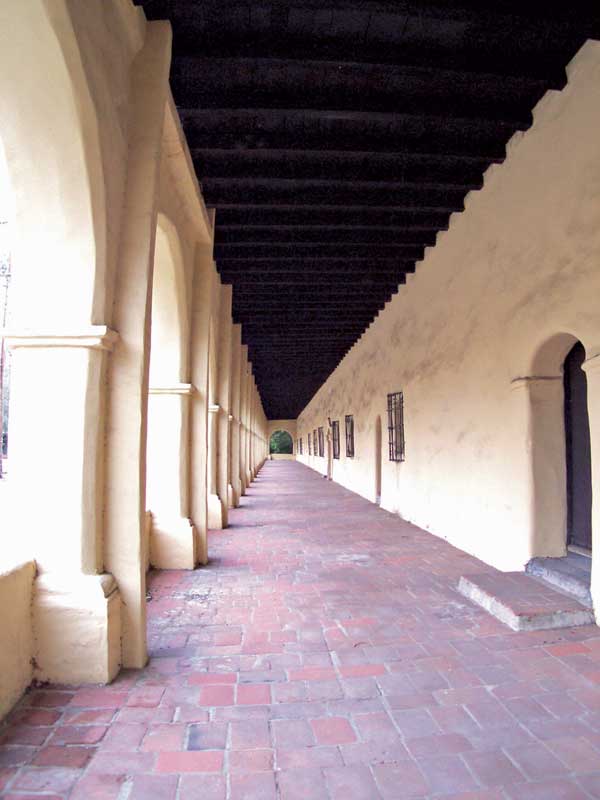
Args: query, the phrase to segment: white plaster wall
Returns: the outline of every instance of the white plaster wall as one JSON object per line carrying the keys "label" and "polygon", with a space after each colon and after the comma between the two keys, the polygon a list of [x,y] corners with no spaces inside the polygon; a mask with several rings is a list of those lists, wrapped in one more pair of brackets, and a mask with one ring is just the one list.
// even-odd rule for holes
{"label": "white plaster wall", "polygon": [[33,637],[32,632],[32,589],[35,572],[34,562],[27,562],[0,574],[0,719],[7,713],[30,683],[32,678]]}
{"label": "white plaster wall", "polygon": [[[381,415],[383,437],[382,506],[453,542],[457,546],[502,569],[522,568],[531,555],[531,496],[530,455],[519,393],[511,390],[511,380],[532,373],[534,355],[545,340],[559,332],[571,333],[585,344],[588,358],[600,352],[600,66],[600,43],[588,41],[570,65],[568,86],[561,92],[549,92],[535,108],[533,128],[511,139],[506,162],[488,169],[483,190],[469,194],[464,213],[452,216],[449,230],[439,235],[436,247],[427,249],[425,258],[299,416],[298,435],[304,439],[304,455],[298,459],[324,472],[327,460],[307,456],[307,434],[330,418],[340,420],[341,459],[333,463],[333,479],[374,500],[375,419]],[[405,394],[406,462],[398,464],[387,461],[386,394],[401,389]],[[355,458],[345,459],[344,414],[354,414]]]}

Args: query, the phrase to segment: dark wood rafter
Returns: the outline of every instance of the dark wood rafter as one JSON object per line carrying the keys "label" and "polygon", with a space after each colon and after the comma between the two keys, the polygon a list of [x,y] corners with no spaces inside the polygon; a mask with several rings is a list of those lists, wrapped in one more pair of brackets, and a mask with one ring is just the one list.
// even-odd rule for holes
{"label": "dark wood rafter", "polygon": [[170,19],[173,29],[172,89],[207,206],[216,207],[215,257],[222,281],[233,284],[233,318],[240,323],[268,418],[295,418],[388,300],[401,288],[439,232],[448,229],[450,214],[463,210],[465,194],[481,188],[485,169],[504,160],[507,139],[531,125],[533,108],[546,91],[564,88],[567,64],[587,38],[600,38],[600,3],[586,0],[557,4],[541,0],[498,0],[494,4],[471,0],[263,0],[259,3],[235,0],[141,0],[149,19]]}

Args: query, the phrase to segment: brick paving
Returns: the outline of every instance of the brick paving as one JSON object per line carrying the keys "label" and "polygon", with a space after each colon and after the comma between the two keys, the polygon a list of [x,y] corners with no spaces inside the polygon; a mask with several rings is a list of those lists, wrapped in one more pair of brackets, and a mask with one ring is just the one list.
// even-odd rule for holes
{"label": "brick paving", "polygon": [[210,534],[211,565],[194,572],[156,572],[148,578],[153,598],[148,607],[151,660],[145,671],[124,671],[110,687],[45,687],[28,692],[0,732],[0,795],[11,800],[38,798],[57,800],[391,800],[406,798],[451,798],[455,800],[575,800],[600,797],[600,631],[595,626],[515,634],[455,591],[460,574],[490,571],[484,564],[293,462],[268,462],[232,517],[230,529]]}

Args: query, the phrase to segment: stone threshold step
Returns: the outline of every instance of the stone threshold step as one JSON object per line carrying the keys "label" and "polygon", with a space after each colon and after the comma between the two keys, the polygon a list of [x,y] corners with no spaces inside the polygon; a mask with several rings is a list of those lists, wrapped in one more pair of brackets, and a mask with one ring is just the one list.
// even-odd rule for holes
{"label": "stone threshold step", "polygon": [[564,558],[549,558],[538,557],[531,560],[526,566],[526,572],[551,584],[554,588],[571,595],[588,608],[592,608],[592,602],[590,590],[591,576],[591,559],[582,555],[570,551]]}
{"label": "stone threshold step", "polygon": [[485,573],[465,575],[459,579],[458,590],[462,595],[483,608],[514,631],[532,631],[595,624],[594,611],[583,606],[575,599],[555,590],[542,582],[522,572],[496,573]]}

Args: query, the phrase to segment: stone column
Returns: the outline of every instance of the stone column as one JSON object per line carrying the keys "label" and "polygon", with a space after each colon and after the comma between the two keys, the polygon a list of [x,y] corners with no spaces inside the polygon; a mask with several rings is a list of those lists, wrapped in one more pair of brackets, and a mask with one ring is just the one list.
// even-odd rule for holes
{"label": "stone column", "polygon": [[148,441],[147,506],[152,514],[152,524],[150,540],[150,562],[153,567],[164,569],[194,569],[198,560],[198,537],[189,516],[188,468],[189,464],[189,406],[192,384],[182,384],[149,387]]}
{"label": "stone column", "polygon": [[242,488],[242,493],[244,495],[248,486],[247,463],[247,395],[248,383],[247,379],[248,359],[248,349],[247,345],[242,345],[241,352],[240,391],[240,481]]}
{"label": "stone column", "polygon": [[595,355],[585,361],[582,367],[586,374],[588,411],[590,431],[590,444],[593,494],[592,501],[592,560],[591,593],[597,621],[600,617],[600,355]]}
{"label": "stone column", "polygon": [[256,429],[257,407],[257,392],[255,379],[254,375],[251,375],[251,425],[250,448],[250,460],[252,479],[256,478],[257,470],[257,448]]}
{"label": "stone column", "polygon": [[242,493],[242,486],[240,478],[240,381],[241,359],[241,325],[234,323],[232,337],[232,366],[231,370],[232,380],[231,393],[232,401],[231,405],[230,436],[230,495],[228,499],[230,507],[237,507]]}
{"label": "stone column", "polygon": [[123,600],[123,663],[125,667],[142,668],[147,662],[146,629],[146,571],[144,547],[146,523],[146,462],[148,389],[152,283],[161,155],[171,51],[171,31],[169,23],[153,22],[147,24],[145,42],[132,67],[127,179],[122,208],[122,220],[117,264],[113,324],[120,337],[110,362],[108,386],[107,474],[105,516],[105,563],[117,580]]}
{"label": "stone column", "polygon": [[39,573],[33,591],[32,612],[35,643],[35,679],[57,683],[108,683],[117,673],[121,663],[120,595],[113,576],[104,572],[102,545],[104,413],[104,391],[108,354],[119,337],[102,325],[80,330],[9,332],[6,344],[14,350],[11,375],[11,491],[15,529],[10,532],[24,543],[24,550],[34,555]]}
{"label": "stone column", "polygon": [[190,361],[193,392],[191,396],[190,475],[190,494],[191,516],[197,536],[198,554],[198,562],[205,565],[208,561],[207,534],[207,488],[208,470],[207,465],[208,443],[208,414],[209,400],[208,395],[210,300],[213,275],[212,246],[199,246],[197,250],[193,286]]}
{"label": "stone column", "polygon": [[252,398],[251,387],[252,383],[251,364],[252,363],[248,362],[246,378],[246,424],[245,451],[245,458],[246,482],[248,487],[252,482],[254,477],[252,471],[252,451],[251,447],[252,431]]}
{"label": "stone column", "polygon": [[207,485],[208,489],[207,498],[207,523],[209,529],[222,529],[225,525],[223,504],[218,494],[217,487],[217,459],[218,437],[218,417],[221,410],[219,405],[211,403],[208,407],[208,449],[207,472]]}
{"label": "stone column", "polygon": [[221,290],[218,361],[218,378],[217,383],[218,401],[220,409],[217,419],[218,430],[217,435],[218,442],[217,451],[217,493],[221,502],[222,510],[222,527],[227,527],[228,521],[227,515],[231,490],[230,481],[230,443],[229,439],[230,429],[231,387],[232,339],[232,286],[224,285]]}

